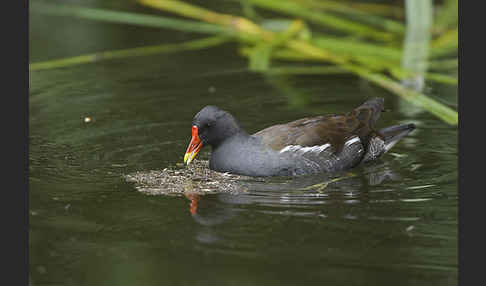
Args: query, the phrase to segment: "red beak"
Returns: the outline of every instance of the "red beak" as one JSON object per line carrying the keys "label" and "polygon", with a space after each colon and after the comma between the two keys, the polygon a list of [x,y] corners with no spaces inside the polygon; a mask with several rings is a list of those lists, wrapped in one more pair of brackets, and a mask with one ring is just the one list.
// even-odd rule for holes
{"label": "red beak", "polygon": [[203,144],[198,135],[198,130],[197,126],[192,126],[192,137],[185,154],[184,161],[187,165],[190,164],[195,157],[201,149],[203,146]]}

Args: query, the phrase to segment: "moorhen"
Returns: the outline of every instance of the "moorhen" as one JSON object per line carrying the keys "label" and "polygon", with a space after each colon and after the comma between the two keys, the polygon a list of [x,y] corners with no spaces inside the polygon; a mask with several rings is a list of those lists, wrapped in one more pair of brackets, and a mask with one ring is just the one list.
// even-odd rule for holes
{"label": "moorhen", "polygon": [[195,115],[192,124],[192,138],[186,151],[184,163],[190,164],[203,146],[210,145],[212,149],[209,165],[210,169],[217,171],[250,176],[290,176],[342,171],[353,167],[359,164],[374,160],[392,148],[401,138],[409,133],[415,128],[414,124],[404,124],[387,127],[380,130],[375,130],[375,124],[383,109],[384,99],[380,98],[373,98],[346,114],[335,114],[304,118],[284,124],[274,125],[251,135],[241,128],[236,119],[229,113],[214,106],[207,106]]}

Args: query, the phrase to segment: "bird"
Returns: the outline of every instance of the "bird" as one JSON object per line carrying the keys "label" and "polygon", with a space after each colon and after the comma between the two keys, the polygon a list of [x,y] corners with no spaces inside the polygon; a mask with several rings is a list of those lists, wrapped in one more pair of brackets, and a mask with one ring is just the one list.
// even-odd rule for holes
{"label": "bird", "polygon": [[413,123],[395,125],[376,130],[375,124],[384,108],[384,98],[371,98],[347,113],[322,115],[303,118],[287,123],[274,125],[252,134],[245,131],[235,117],[228,112],[212,105],[205,106],[194,117],[192,123],[192,136],[184,157],[184,163],[189,165],[204,146],[211,146],[211,152],[209,162],[209,169],[219,172],[256,177],[281,176],[297,176],[324,173],[333,173],[348,170],[362,164],[376,160],[393,147],[401,139],[416,128]]}

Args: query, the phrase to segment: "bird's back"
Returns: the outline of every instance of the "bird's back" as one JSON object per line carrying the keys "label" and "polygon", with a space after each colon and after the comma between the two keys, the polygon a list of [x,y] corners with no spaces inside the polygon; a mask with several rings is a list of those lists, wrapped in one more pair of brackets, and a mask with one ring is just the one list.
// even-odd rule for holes
{"label": "bird's back", "polygon": [[275,125],[264,129],[252,135],[260,137],[266,145],[274,150],[279,151],[289,146],[298,146],[305,147],[322,146],[328,143],[337,152],[342,150],[347,141],[356,136],[360,138],[362,142],[367,142],[374,132],[375,124],[383,108],[383,98],[375,98],[367,101],[357,108],[350,112],[345,114],[333,114],[304,118],[284,124]]}

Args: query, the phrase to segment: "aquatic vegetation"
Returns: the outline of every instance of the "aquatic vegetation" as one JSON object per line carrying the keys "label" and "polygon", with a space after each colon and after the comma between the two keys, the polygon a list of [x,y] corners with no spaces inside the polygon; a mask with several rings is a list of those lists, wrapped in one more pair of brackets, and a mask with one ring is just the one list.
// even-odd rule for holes
{"label": "aquatic vegetation", "polygon": [[141,192],[151,195],[170,194],[182,194],[187,193],[204,195],[204,194],[224,192],[227,193],[237,193],[246,191],[245,186],[241,184],[240,180],[251,179],[248,177],[225,173],[221,173],[210,170],[208,161],[203,161],[195,160],[194,163],[185,168],[169,167],[162,170],[140,171],[124,175],[125,180],[134,184],[136,189]]}
{"label": "aquatic vegetation", "polygon": [[309,0],[234,0],[235,4],[241,5],[241,15],[226,14],[177,0],[137,0],[142,5],[192,19],[185,19],[73,6],[32,3],[31,11],[52,15],[61,15],[94,20],[178,30],[212,35],[210,37],[182,43],[103,52],[71,58],[30,64],[31,71],[76,65],[104,60],[208,48],[232,41],[240,44],[238,51],[241,56],[248,58],[249,71],[275,76],[286,76],[312,74],[325,76],[331,74],[346,73],[358,76],[433,114],[449,124],[458,125],[457,111],[423,93],[424,82],[436,82],[440,84],[458,85],[457,74],[450,71],[457,68],[458,31],[457,26],[457,0],[450,0],[434,5],[431,0],[407,0],[405,7],[347,1]]}

